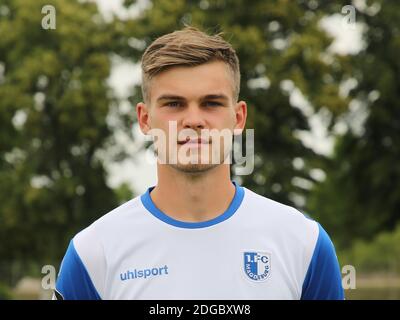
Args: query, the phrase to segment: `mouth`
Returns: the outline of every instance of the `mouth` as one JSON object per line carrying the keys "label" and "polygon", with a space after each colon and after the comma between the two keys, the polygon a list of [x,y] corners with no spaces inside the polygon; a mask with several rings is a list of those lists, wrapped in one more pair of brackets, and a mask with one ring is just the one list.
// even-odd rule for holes
{"label": "mouth", "polygon": [[192,139],[188,137],[186,140],[177,141],[179,145],[190,144],[198,145],[199,144],[209,144],[209,141],[206,140],[201,138],[196,138]]}

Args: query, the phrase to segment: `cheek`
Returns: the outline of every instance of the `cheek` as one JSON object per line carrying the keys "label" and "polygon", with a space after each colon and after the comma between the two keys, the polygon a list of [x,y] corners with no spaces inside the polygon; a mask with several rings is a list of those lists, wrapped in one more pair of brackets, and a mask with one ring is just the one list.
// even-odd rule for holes
{"label": "cheek", "polygon": [[[154,129],[158,129],[162,130],[165,134],[167,136],[169,135],[170,121],[177,121],[176,117],[174,117],[169,114],[159,112],[152,115],[151,123],[151,127]],[[177,123],[177,128],[179,128],[179,122],[175,122]],[[171,124],[172,126],[172,130],[174,130],[173,128],[173,124]]]}
{"label": "cheek", "polygon": [[229,111],[229,112],[224,113],[224,114],[219,116],[218,119],[214,120],[219,124],[218,127],[223,128],[234,128],[234,127],[236,123],[236,117],[234,112]]}
{"label": "cheek", "polygon": [[167,122],[168,120],[165,115],[160,112],[156,111],[158,112],[152,112],[150,115],[150,120],[149,118],[152,127],[155,128],[163,128]]}

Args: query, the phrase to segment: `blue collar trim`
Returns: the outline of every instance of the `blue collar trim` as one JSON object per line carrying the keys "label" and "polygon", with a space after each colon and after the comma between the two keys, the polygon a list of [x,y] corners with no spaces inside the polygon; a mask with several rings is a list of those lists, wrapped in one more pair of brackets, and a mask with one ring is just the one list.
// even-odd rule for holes
{"label": "blue collar trim", "polygon": [[150,195],[155,186],[148,188],[147,192],[141,195],[141,200],[145,208],[154,216],[164,222],[171,225],[176,227],[193,229],[209,227],[222,222],[226,220],[232,216],[237,210],[241,204],[244,197],[244,189],[239,185],[236,182],[232,181],[236,188],[234,197],[226,211],[220,215],[210,220],[199,222],[186,222],[177,220],[167,215],[159,209],[155,205]]}

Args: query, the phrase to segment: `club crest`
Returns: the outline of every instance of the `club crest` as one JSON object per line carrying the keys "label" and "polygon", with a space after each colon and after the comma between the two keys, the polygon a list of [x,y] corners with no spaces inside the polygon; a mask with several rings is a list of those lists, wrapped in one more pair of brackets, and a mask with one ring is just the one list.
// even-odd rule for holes
{"label": "club crest", "polygon": [[244,271],[248,278],[254,281],[260,282],[265,280],[269,277],[271,270],[271,257],[270,253],[264,252],[246,251],[243,256],[244,260]]}

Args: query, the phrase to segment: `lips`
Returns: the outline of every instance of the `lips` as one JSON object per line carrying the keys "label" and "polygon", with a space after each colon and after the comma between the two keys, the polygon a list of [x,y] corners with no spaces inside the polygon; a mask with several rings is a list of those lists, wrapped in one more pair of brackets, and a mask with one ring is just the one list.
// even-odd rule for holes
{"label": "lips", "polygon": [[178,141],[178,144],[182,145],[185,144],[207,144],[210,143],[206,140],[201,138],[192,138],[192,139],[188,137],[186,140]]}

